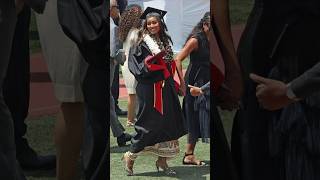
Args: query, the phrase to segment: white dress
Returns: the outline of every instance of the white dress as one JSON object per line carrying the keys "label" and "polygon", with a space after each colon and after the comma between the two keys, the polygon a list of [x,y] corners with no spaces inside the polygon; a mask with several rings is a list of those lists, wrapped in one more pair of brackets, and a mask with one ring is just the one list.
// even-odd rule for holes
{"label": "white dress", "polygon": [[83,96],[81,87],[81,83],[85,75],[88,64],[84,60],[78,48],[74,42],[65,35],[58,21],[57,8],[57,0],[50,0],[47,1],[45,10],[43,14],[36,14],[37,27],[38,29],[42,52],[43,55],[48,67],[48,71],[51,79],[53,83],[55,95],[57,99],[61,102],[83,102]]}
{"label": "white dress", "polygon": [[138,36],[138,29],[134,28],[129,31],[129,32],[126,39],[123,44],[123,50],[125,51],[126,59],[123,66],[121,67],[122,69],[122,74],[124,79],[128,94],[136,94],[136,90],[137,82],[135,78],[131,72],[129,71],[128,64],[129,51],[131,46],[135,43],[137,42]]}

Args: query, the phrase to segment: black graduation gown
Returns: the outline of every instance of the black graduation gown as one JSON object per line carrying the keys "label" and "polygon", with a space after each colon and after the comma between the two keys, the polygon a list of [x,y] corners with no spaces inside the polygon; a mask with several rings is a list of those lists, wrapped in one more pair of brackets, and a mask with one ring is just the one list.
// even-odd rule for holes
{"label": "black graduation gown", "polygon": [[213,105],[211,110],[211,114],[213,118],[213,122],[211,126],[213,130],[213,144],[212,142],[211,147],[213,150],[212,159],[213,157],[213,173],[212,175],[215,180],[237,180],[238,178],[237,172],[234,164],[227,139],[225,134],[223,125],[218,111],[215,105],[214,97],[213,99],[212,97]]}
{"label": "black graduation gown", "polygon": [[316,117],[320,116],[319,95],[315,95],[303,101],[296,103],[278,111],[271,112],[260,108],[255,96],[256,86],[248,77],[251,72],[264,76],[289,82],[320,61],[320,55],[318,52],[320,48],[319,20],[320,6],[318,1],[314,0],[307,0],[303,1],[293,0],[256,0],[255,4],[239,46],[239,59],[244,70],[245,88],[244,96],[241,103],[241,108],[236,115],[234,121],[232,140],[232,152],[242,180],[309,180],[320,179],[320,167],[319,134],[320,130],[319,121]]}
{"label": "black graduation gown", "polygon": [[130,152],[137,153],[144,149],[144,147],[153,145],[157,143],[173,140],[175,140],[186,134],[184,123],[184,119],[176,90],[175,90],[173,77],[171,76],[165,80],[164,86],[162,89],[163,111],[163,115],[158,112],[154,107],[154,83],[164,79],[162,71],[156,71],[150,72],[143,62],[147,56],[152,54],[143,40],[139,45],[135,46],[130,49],[128,63],[129,69],[136,79],[138,83],[136,88],[136,92],[139,104],[139,108],[137,116],[137,121],[135,124],[136,135],[132,138],[132,144]]}

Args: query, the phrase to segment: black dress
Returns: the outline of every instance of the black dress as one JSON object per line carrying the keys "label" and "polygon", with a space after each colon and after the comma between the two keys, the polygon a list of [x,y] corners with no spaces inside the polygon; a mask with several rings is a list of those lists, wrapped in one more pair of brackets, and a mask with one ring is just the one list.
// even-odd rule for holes
{"label": "black dress", "polygon": [[[147,56],[152,54],[145,42],[143,41],[137,46],[135,46],[130,49],[128,63],[129,69],[135,77],[138,83],[137,82],[136,92],[139,104],[139,108],[137,116],[137,121],[135,124],[136,135],[132,138],[132,144],[130,152],[135,153],[142,151],[145,147],[154,145],[158,143],[179,139],[182,136],[186,134],[184,127],[184,120],[180,104],[177,93],[175,89],[174,82],[172,75],[169,78],[165,79],[162,71],[149,71],[144,62],[144,61]],[[165,80],[164,86],[162,88],[163,114],[162,114],[154,108],[154,83]],[[171,70],[169,64],[167,64],[168,69]]]}
{"label": "black dress", "polygon": [[287,83],[297,77],[320,61],[320,33],[319,21],[320,19],[320,3],[316,0],[256,0],[255,4],[239,46],[239,59],[244,70],[245,88],[245,92],[241,102],[241,108],[235,115],[232,139],[232,151],[240,176],[242,180],[313,180],[320,179],[320,150],[319,145],[320,129],[318,116],[320,116],[320,96],[316,94],[300,102],[291,105],[278,111],[268,111],[260,108],[255,95],[256,88],[256,84],[249,80],[248,75],[252,72],[262,76],[269,77],[283,81]]}
{"label": "black dress", "polygon": [[[199,109],[199,107],[210,113],[210,94],[204,94],[204,97],[193,97],[190,92],[190,88],[187,88],[185,97],[183,103],[183,110],[187,123],[188,131],[191,136],[191,140],[189,136],[189,143],[196,143],[197,139],[202,137],[204,142],[208,142],[205,138],[210,138],[210,128],[209,124],[210,120],[210,115],[203,115],[206,113]],[[200,87],[210,81],[210,60],[209,43],[205,33],[202,32],[192,36],[198,40],[198,49],[190,53],[190,62],[187,69],[185,76],[185,80],[186,86],[189,85]],[[203,100],[201,105],[198,104]]]}

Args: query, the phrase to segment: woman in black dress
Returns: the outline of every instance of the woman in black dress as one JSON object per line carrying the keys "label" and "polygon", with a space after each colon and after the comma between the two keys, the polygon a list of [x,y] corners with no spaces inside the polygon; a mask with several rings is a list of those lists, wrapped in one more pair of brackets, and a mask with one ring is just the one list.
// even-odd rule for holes
{"label": "woman in black dress", "polygon": [[156,163],[156,167],[164,170],[166,174],[176,174],[173,170],[168,168],[167,159],[174,157],[179,153],[179,145],[177,139],[186,134],[184,128],[184,124],[183,116],[175,84],[173,77],[175,66],[173,59],[173,53],[171,49],[171,37],[166,33],[167,29],[163,19],[166,12],[158,9],[148,7],[140,18],[146,19],[143,26],[139,33],[138,43],[132,46],[129,53],[128,63],[129,69],[135,77],[138,82],[136,89],[139,104],[139,108],[135,125],[136,134],[132,139],[132,144],[130,150],[124,154],[123,159],[128,175],[133,175],[133,167],[134,161],[138,154],[145,153],[151,153],[159,157]]}
{"label": "woman in black dress", "polygon": [[247,27],[241,40],[239,48],[239,56],[244,72],[244,76],[246,88],[241,104],[241,109],[237,112],[233,129],[232,151],[242,180],[313,180],[320,179],[320,142],[319,144],[320,132],[319,120],[320,112],[320,94],[315,94],[302,101],[294,103],[280,110],[274,111],[268,111],[260,107],[255,95],[256,91],[256,84],[249,79],[249,73],[255,73],[262,76],[280,80],[286,83],[291,81],[320,61],[320,28],[319,24],[320,16],[320,2],[317,0],[256,0],[255,5],[248,21]]}
{"label": "woman in black dress", "polygon": [[186,42],[183,48],[180,52],[175,59],[177,66],[179,77],[183,77],[182,70],[182,66],[181,62],[190,54],[190,62],[187,69],[184,79],[180,78],[180,84],[181,88],[185,94],[185,97],[183,103],[183,110],[186,119],[188,132],[188,142],[186,146],[186,150],[185,155],[182,162],[187,165],[204,165],[204,162],[196,159],[194,155],[194,151],[198,138],[202,138],[202,142],[209,142],[210,132],[210,125],[209,127],[210,118],[209,114],[210,110],[210,96],[206,93],[201,96],[197,97],[193,97],[190,92],[189,88],[185,89],[187,85],[202,86],[210,81],[210,58],[209,43],[208,39],[211,26],[210,17],[210,12],[206,12],[202,19],[198,23],[193,29],[191,33],[188,37]]}

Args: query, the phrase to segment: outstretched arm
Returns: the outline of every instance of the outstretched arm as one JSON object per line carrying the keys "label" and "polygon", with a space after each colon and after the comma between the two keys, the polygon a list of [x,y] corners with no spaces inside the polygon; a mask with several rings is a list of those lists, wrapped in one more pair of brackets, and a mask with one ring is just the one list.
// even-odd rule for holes
{"label": "outstretched arm", "polygon": [[183,78],[182,67],[182,62],[190,53],[198,48],[198,40],[195,38],[190,38],[187,42],[183,48],[178,54],[175,58],[175,60],[177,67],[177,72],[179,77],[180,83],[180,91],[181,91],[183,95],[185,95],[186,87],[185,88],[185,83]]}

